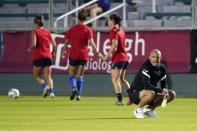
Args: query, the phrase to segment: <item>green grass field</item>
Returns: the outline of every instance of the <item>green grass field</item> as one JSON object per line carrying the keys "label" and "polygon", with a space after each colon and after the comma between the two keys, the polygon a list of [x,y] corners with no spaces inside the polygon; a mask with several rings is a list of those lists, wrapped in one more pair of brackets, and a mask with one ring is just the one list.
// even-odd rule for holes
{"label": "green grass field", "polygon": [[[128,131],[126,130],[135,131],[197,131],[197,98],[178,98],[173,102],[169,104],[165,108],[159,107],[156,112],[159,118],[136,119],[133,114],[133,110],[136,105],[126,106],[112,106],[116,99],[115,97],[82,97],[82,101],[70,101],[68,97],[58,96],[54,99],[48,98],[43,98],[40,96],[22,96],[18,99],[11,99],[6,96],[0,96],[0,131],[28,131],[51,131],[95,131]],[[128,98],[124,98],[125,103]]]}

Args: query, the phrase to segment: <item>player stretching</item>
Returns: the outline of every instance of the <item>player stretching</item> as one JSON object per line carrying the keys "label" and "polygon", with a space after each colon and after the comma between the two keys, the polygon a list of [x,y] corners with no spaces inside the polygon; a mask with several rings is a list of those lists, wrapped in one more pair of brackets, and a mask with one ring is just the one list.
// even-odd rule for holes
{"label": "player stretching", "polygon": [[113,14],[109,16],[108,21],[108,25],[111,29],[110,34],[110,40],[111,48],[104,58],[105,61],[112,53],[112,61],[111,74],[111,78],[118,101],[113,105],[123,105],[124,103],[122,99],[121,90],[121,86],[122,86],[127,90],[129,89],[129,85],[127,81],[125,79],[126,70],[128,67],[129,66],[127,52],[126,54],[125,47],[125,35],[124,31],[120,28],[121,23],[121,19],[118,15],[114,14]]}
{"label": "player stretching", "polygon": [[[41,15],[39,15],[34,18],[34,31],[32,31],[31,38],[31,43],[27,50],[29,52],[33,50],[33,73],[36,80],[40,83],[42,88],[44,89],[43,93],[43,97],[45,97],[48,95],[48,91],[50,93],[50,97],[53,98],[54,98],[53,83],[51,76],[52,66],[51,68],[52,62],[52,55],[56,55],[55,54],[56,44],[52,37],[50,32],[42,27],[44,23],[44,17]],[[53,49],[52,54],[50,52],[50,42],[52,43]],[[44,77],[45,81],[41,78],[41,74],[43,70],[44,72]]]}
{"label": "player stretching", "polygon": [[[71,48],[69,54],[69,65],[68,72],[70,84],[72,88],[72,93],[70,97],[70,100],[73,100],[75,96],[76,95],[77,95],[76,100],[80,100],[80,95],[82,91],[83,83],[83,78],[85,66],[89,58],[88,53],[88,43],[91,45],[95,54],[101,57],[103,56],[97,51],[96,46],[93,39],[93,33],[91,29],[87,26],[86,27],[85,22],[87,15],[86,9],[85,8],[81,10],[80,10],[78,14],[78,24],[70,28],[66,34],[65,35],[65,44],[63,50],[62,57],[64,58],[69,41],[71,45]],[[75,73],[76,71],[76,75],[75,77]]]}
{"label": "player stretching", "polygon": [[[176,96],[175,92],[172,90],[167,90],[166,77],[166,70],[164,65],[160,63],[161,57],[161,53],[159,50],[155,49],[150,52],[150,54],[149,59],[144,62],[144,63],[138,71],[135,77],[130,89],[128,91],[129,96],[132,102],[134,102],[137,106],[134,110],[134,115],[138,118],[144,118],[144,115],[148,115],[147,116],[152,118],[156,118],[157,116],[155,113],[155,109],[159,106],[161,105],[164,96],[168,97],[167,98],[168,103],[172,101]],[[157,88],[157,83],[160,81],[161,88]],[[145,110],[142,109],[145,105],[150,105],[147,107],[143,109]]]}

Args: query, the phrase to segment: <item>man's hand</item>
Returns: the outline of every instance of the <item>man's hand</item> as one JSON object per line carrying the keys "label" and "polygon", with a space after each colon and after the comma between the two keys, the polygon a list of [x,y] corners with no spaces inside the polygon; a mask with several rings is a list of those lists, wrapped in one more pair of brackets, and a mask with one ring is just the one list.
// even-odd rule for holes
{"label": "man's hand", "polygon": [[159,93],[157,93],[157,95],[161,95],[166,97],[167,99],[169,97],[168,90],[164,88],[163,87],[163,91]]}

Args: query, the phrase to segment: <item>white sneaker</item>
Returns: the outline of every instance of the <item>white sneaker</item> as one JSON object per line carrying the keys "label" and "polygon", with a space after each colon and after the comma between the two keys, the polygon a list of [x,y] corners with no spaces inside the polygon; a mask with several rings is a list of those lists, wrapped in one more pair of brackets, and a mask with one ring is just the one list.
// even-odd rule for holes
{"label": "white sneaker", "polygon": [[52,98],[56,97],[55,96],[55,94],[54,93],[50,93],[49,97],[50,96]]}
{"label": "white sneaker", "polygon": [[156,118],[159,117],[155,114],[155,110],[147,109],[149,108],[144,108],[143,111],[144,115],[145,115],[151,118]]}
{"label": "white sneaker", "polygon": [[124,104],[124,102],[122,101],[118,101],[112,105],[117,106],[123,106]]}
{"label": "white sneaker", "polygon": [[43,90],[43,96],[42,94],[43,97],[47,97],[49,91],[49,87],[47,85]]}
{"label": "white sneaker", "polygon": [[80,101],[81,99],[80,95],[77,95],[76,98],[77,101]]}
{"label": "white sneaker", "polygon": [[143,119],[144,117],[143,111],[142,108],[135,108],[134,110],[134,114],[137,119]]}

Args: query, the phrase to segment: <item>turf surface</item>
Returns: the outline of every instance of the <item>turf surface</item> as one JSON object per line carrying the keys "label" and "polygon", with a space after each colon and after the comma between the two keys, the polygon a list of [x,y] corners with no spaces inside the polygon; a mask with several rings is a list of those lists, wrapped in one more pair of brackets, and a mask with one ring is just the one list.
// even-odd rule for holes
{"label": "turf surface", "polygon": [[[169,104],[164,108],[160,107],[155,111],[159,117],[153,119],[149,118],[143,119],[136,119],[133,114],[134,105],[128,106],[112,106],[116,99],[115,97],[82,97],[82,101],[70,101],[68,97],[58,96],[54,99],[48,98],[43,98],[40,96],[22,96],[18,99],[11,99],[6,96],[0,96],[0,131],[21,131],[25,130],[32,131],[85,131],[128,131],[126,130],[135,131],[197,131],[197,98],[178,98],[173,102]],[[125,102],[126,102],[128,98],[124,98]]]}

